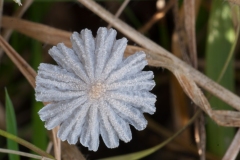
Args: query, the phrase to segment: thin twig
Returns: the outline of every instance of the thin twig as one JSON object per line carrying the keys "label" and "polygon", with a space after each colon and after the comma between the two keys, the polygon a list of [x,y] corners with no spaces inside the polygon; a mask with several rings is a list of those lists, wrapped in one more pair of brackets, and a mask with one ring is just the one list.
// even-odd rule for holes
{"label": "thin twig", "polygon": [[[190,64],[192,64],[193,68],[197,69],[198,64],[197,63],[197,52],[196,43],[195,24],[195,1],[184,0],[184,16],[185,26],[185,30],[187,37],[187,45],[191,62]],[[195,133],[195,141],[196,141],[200,157],[200,160],[205,160],[206,140],[205,122],[204,113],[202,112],[199,117],[195,122],[195,127],[194,125]],[[194,110],[196,113],[196,111],[198,107],[194,103]]]}
{"label": "thin twig", "polygon": [[13,154],[14,154],[26,157],[37,159],[51,160],[55,160],[53,159],[37,155],[24,152],[12,150],[0,148],[0,152],[4,153]]}
{"label": "thin twig", "polygon": [[185,29],[187,37],[187,41],[189,52],[189,56],[191,60],[192,64],[194,68],[197,68],[197,55],[196,42],[195,25],[195,2],[194,0],[190,1],[188,0],[184,0],[184,13]]}
{"label": "thin twig", "polygon": [[138,32],[122,21],[118,19],[115,19],[113,15],[107,11],[102,7],[95,2],[91,0],[77,0],[81,3],[96,14],[109,23],[110,23],[117,29],[132,40],[141,46],[149,50],[149,54],[154,58],[158,59],[160,62],[158,63],[168,63],[170,64],[166,67],[171,67],[170,63],[173,64],[179,68],[181,68],[184,73],[187,74],[191,75],[192,80],[212,94],[219,98],[231,106],[238,110],[240,110],[240,98],[225,88],[210,79],[184,62],[179,59],[149,39]]}
{"label": "thin twig", "polygon": [[48,153],[50,153],[53,146],[53,143],[50,141],[48,144],[46,151]]}
{"label": "thin twig", "polygon": [[59,126],[55,127],[52,131],[53,140],[54,148],[54,153],[55,157],[57,160],[61,160],[61,142],[59,138],[57,137],[57,133],[59,129]]}
{"label": "thin twig", "polygon": [[[124,1],[118,10],[115,15],[115,18],[118,18],[125,8],[130,1],[131,0],[124,0]],[[111,28],[112,26],[113,25],[109,23],[108,27],[106,28]]]}
{"label": "thin twig", "polygon": [[165,16],[165,15],[171,8],[176,1],[177,0],[170,0],[164,9],[161,10],[155,13],[147,23],[144,23],[146,24],[137,30],[142,33],[146,33],[153,25]]}

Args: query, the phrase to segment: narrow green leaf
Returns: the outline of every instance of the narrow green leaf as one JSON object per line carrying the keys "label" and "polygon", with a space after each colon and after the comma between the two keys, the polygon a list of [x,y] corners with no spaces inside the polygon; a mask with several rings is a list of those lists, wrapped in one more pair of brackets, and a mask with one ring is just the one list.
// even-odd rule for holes
{"label": "narrow green leaf", "polygon": [[113,157],[106,158],[104,159],[100,159],[103,160],[135,160],[143,158],[153,153],[162,147],[162,144],[158,144],[160,145],[157,145],[151,148],[141,151],[128,154],[124,155],[117,156]]}
{"label": "narrow green leaf", "polygon": [[[6,105],[5,103],[6,109],[6,128],[7,132],[8,132],[14,135],[17,135],[17,127],[15,115],[14,109],[11,101],[8,94],[7,89],[5,89],[5,101]],[[7,139],[7,148],[9,149],[18,151],[19,149],[18,144],[15,142],[9,139]],[[9,154],[9,160],[18,160],[21,158],[17,155]]]}
{"label": "narrow green leaf", "polygon": [[[222,3],[222,1],[216,0],[212,0],[212,7],[209,21],[208,30],[208,35],[206,49],[206,74],[211,78],[216,81],[222,72],[225,61],[228,59],[230,51],[236,37],[231,17],[231,9],[227,3]],[[209,118],[208,118],[206,127],[207,135],[207,148],[210,152],[214,153],[219,156],[223,155],[227,149],[235,133],[234,128],[230,128],[222,127],[218,125]],[[220,81],[221,85],[233,91],[234,87],[233,59],[231,58],[227,67],[225,73]],[[224,103],[216,97],[211,97],[209,101],[213,109],[229,110],[233,108]]]}
{"label": "narrow green leaf", "polygon": [[[44,122],[41,121],[38,114],[37,114],[39,110],[43,107],[43,104],[39,102],[36,102],[34,93],[33,95],[32,100],[32,111],[31,115],[32,119],[32,132],[33,130],[32,139],[32,143],[40,148],[45,150],[47,146],[47,132],[45,128],[44,127]],[[50,3],[46,1],[47,2],[34,2],[31,6],[30,10],[28,11],[29,13],[29,19],[32,21],[36,22],[40,22],[46,14],[48,10],[52,3]],[[30,52],[31,50],[31,65],[36,71],[37,69],[37,68],[42,61],[42,52],[43,52],[41,43],[33,39],[32,39],[30,43],[31,43]]]}

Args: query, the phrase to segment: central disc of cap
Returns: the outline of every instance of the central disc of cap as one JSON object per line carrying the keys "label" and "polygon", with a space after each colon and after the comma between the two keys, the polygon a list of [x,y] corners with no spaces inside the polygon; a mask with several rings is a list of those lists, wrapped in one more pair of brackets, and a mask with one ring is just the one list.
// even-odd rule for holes
{"label": "central disc of cap", "polygon": [[98,99],[104,94],[106,90],[104,85],[101,83],[96,83],[92,85],[89,93],[89,96],[94,99]]}

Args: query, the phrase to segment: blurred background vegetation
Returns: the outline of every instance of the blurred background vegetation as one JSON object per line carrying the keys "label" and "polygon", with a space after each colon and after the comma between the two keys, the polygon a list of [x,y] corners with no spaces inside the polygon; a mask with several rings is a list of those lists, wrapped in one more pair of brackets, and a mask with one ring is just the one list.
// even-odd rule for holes
{"label": "blurred background vegetation", "polygon": [[[198,65],[198,69],[214,80],[239,95],[240,91],[240,77],[239,44],[236,40],[238,36],[239,17],[237,4],[232,3],[222,0],[196,0],[196,24],[195,22]],[[155,74],[156,87],[151,91],[157,95],[156,112],[153,116],[145,115],[149,121],[149,126],[143,131],[137,131],[132,128],[133,140],[126,144],[120,141],[120,147],[113,149],[108,149],[101,140],[98,152],[90,152],[78,142],[77,147],[87,159],[96,159],[131,153],[150,148],[159,144],[169,137],[186,124],[193,115],[194,111],[192,102],[187,98],[170,72],[161,68],[146,67],[145,70],[153,70]],[[48,134],[44,126],[37,113],[43,104],[36,102],[33,89],[18,69],[5,54],[0,54],[0,129],[6,130],[30,142],[45,151],[49,141]],[[188,53],[183,33],[183,39],[175,39],[174,35],[180,35],[182,31],[184,32],[182,19],[184,18],[183,11],[183,1],[161,0],[131,0],[119,18],[141,32],[161,46],[181,58],[181,49],[185,48]],[[91,29],[94,35],[100,26],[107,26],[108,24],[96,15],[79,3],[73,0],[55,0],[49,1],[39,0],[35,0],[24,14],[22,19],[47,25],[56,28],[68,31],[79,31],[85,28]],[[55,63],[48,54],[47,52],[52,46],[47,43],[40,42],[14,30],[9,40],[9,44],[36,70],[38,66],[41,62]],[[178,140],[167,144],[168,145],[142,159],[150,160],[161,159],[167,160],[178,159],[199,159],[196,149],[193,124],[186,129],[184,133],[178,136]],[[208,159],[217,159],[222,157],[226,151],[236,131],[236,128],[229,128],[218,126],[205,115],[206,121],[205,120],[206,131],[206,140]],[[98,0],[96,1],[114,15],[124,0]],[[5,0],[3,7],[3,15],[13,16],[20,6],[9,0]],[[232,109],[216,98],[209,95],[210,102],[213,109]],[[0,148],[8,148],[9,145],[5,137],[0,137]],[[9,94],[9,101],[12,101],[13,107],[9,112],[7,108],[9,104],[6,98]],[[6,159],[11,158],[6,154],[0,152],[0,159]],[[19,146],[19,150],[26,152],[32,152],[23,146]],[[16,125],[16,130],[11,131],[7,126]],[[124,36],[119,31],[117,37],[120,38]],[[128,44],[135,45],[130,39]],[[14,118],[15,120],[14,111],[16,116],[16,124]],[[226,70],[223,69],[226,63]],[[219,76],[224,72],[223,77]],[[153,18],[154,23],[150,23]],[[4,91],[7,89],[8,93]]]}

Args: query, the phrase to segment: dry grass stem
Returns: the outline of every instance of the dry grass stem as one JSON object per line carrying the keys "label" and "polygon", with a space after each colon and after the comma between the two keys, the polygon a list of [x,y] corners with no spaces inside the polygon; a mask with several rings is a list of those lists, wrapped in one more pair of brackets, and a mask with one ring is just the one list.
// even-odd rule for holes
{"label": "dry grass stem", "polygon": [[[3,23],[3,28],[8,28],[16,30],[23,34],[24,34],[35,39],[43,42],[46,44],[54,45],[60,43],[58,42],[63,42],[65,45],[70,46],[71,46],[70,40],[69,39],[72,33],[50,27],[41,24],[15,18],[6,16],[3,16],[2,25]],[[27,28],[25,27],[28,26]]]}
{"label": "dry grass stem", "polygon": [[202,92],[194,82],[195,81],[192,81],[191,75],[188,75],[182,74],[181,70],[180,72],[179,72],[175,70],[174,74],[177,78],[182,87],[185,92],[197,106],[201,107],[203,111],[205,111],[216,123],[220,125],[225,126],[239,127],[240,125],[240,113],[239,111],[235,111],[217,110],[212,110],[209,103],[207,99],[203,94]]}
{"label": "dry grass stem", "polygon": [[[124,1],[118,10],[115,15],[115,18],[118,18],[125,8],[130,1],[131,0],[124,0]],[[107,28],[111,28],[112,26],[110,23]]]}
{"label": "dry grass stem", "polygon": [[53,141],[54,147],[54,153],[55,157],[57,160],[61,160],[61,142],[59,138],[57,137],[57,133],[59,129],[59,126],[58,126],[53,129],[52,130]]}
{"label": "dry grass stem", "polygon": [[195,1],[192,1],[184,0],[184,13],[185,29],[187,37],[187,41],[189,53],[189,56],[193,65],[194,68],[197,68],[197,54],[196,43],[195,26]]}
{"label": "dry grass stem", "polygon": [[239,128],[235,135],[234,140],[233,138],[232,142],[228,148],[228,149],[225,154],[222,160],[235,160],[238,154],[239,154],[240,148],[240,130]]}
{"label": "dry grass stem", "polygon": [[46,151],[48,153],[50,153],[52,149],[53,145],[54,144],[50,141],[48,144]]}
{"label": "dry grass stem", "polygon": [[[70,39],[71,33],[63,30],[58,29],[37,23],[32,22],[16,18],[9,17],[7,16],[3,16],[3,27],[6,28],[11,28],[21,33],[37,40],[46,44],[51,45],[56,45],[60,42],[63,42],[66,46],[71,47]],[[125,51],[125,56],[129,56],[137,51],[141,51],[141,50],[147,53],[147,59],[150,66],[160,67],[159,65],[159,61],[155,60],[154,59],[153,57],[149,55],[149,50],[147,50],[141,47],[134,46],[128,45]],[[24,27],[26,24],[29,28]],[[41,31],[41,34],[38,33]]]}
{"label": "dry grass stem", "polygon": [[31,154],[23,152],[13,150],[5,149],[0,148],[0,152],[4,153],[13,154],[14,154],[26,157],[37,159],[52,160],[53,160],[53,159],[37,155],[33,154]]}
{"label": "dry grass stem", "polygon": [[[196,43],[195,26],[196,20],[195,16],[196,10],[195,12],[196,5],[195,1],[192,1],[184,0],[184,5],[183,3],[184,9],[184,15],[185,29],[187,40],[187,46],[189,53],[190,60],[192,65],[196,70],[198,65],[197,62],[197,52]],[[206,140],[205,121],[204,115],[202,112],[195,122],[195,127],[194,125],[195,131],[195,140],[197,144],[198,150],[200,157],[201,160],[205,160]],[[196,111],[198,107],[199,106],[194,105],[194,110]]]}

